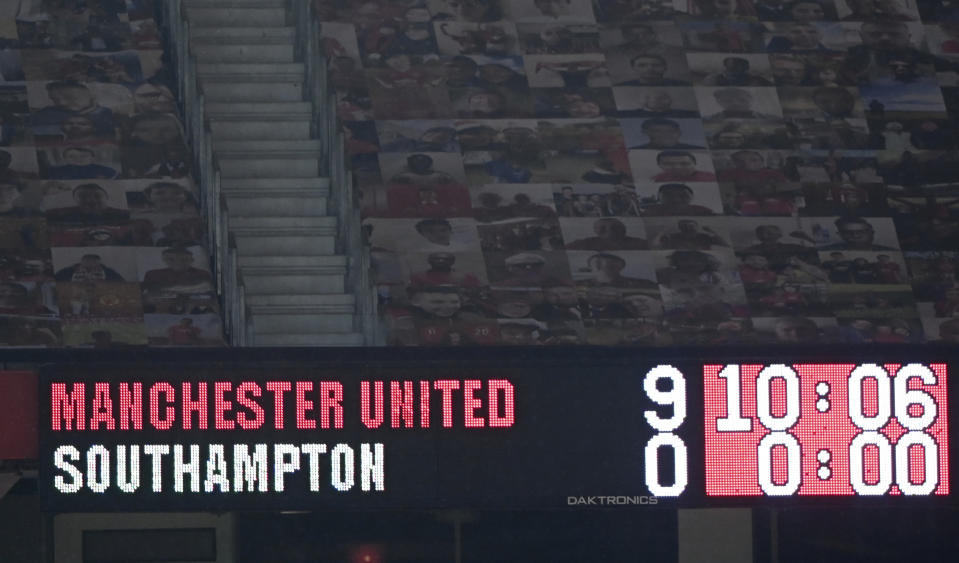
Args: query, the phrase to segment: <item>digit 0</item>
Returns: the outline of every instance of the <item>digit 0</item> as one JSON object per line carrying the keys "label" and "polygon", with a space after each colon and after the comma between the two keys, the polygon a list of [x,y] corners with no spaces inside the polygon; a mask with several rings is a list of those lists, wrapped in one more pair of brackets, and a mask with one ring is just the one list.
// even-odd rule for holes
{"label": "digit 0", "polygon": [[[787,496],[796,493],[801,483],[801,447],[798,441],[791,433],[783,432],[772,432],[763,437],[758,446],[758,476],[760,487],[768,496]],[[787,456],[787,481],[782,484],[776,484],[772,477],[772,451],[775,446],[782,446],[786,448]]]}
{"label": "digit 0", "polygon": [[[871,431],[880,430],[887,422],[891,413],[891,405],[890,382],[888,374],[884,368],[875,364],[863,364],[858,366],[851,372],[848,382],[848,405],[849,415],[854,425],[862,430]],[[877,412],[871,416],[865,415],[863,411],[863,382],[867,379],[872,379],[876,381],[877,387]]]}
{"label": "digit 0", "polygon": [[[651,438],[644,451],[645,467],[645,478],[647,487],[654,496],[673,497],[680,495],[685,489],[688,483],[687,466],[687,448],[679,437],[671,433],[658,433]],[[671,485],[664,485],[659,482],[659,461],[658,454],[661,447],[669,447],[673,449],[675,467],[674,468],[675,482]]]}
{"label": "digit 0", "polygon": [[[800,393],[799,378],[793,368],[782,364],[777,364],[764,367],[757,377],[757,416],[762,424],[771,431],[786,431],[797,423],[800,415]],[[772,381],[777,378],[785,380],[786,386],[785,390],[786,410],[781,418],[772,414]]]}
{"label": "digit 0", "polygon": [[[938,463],[938,448],[934,439],[927,433],[916,431],[911,431],[900,437],[895,447],[897,485],[904,495],[928,495],[933,493],[939,484]],[[920,483],[913,483],[911,479],[909,449],[914,446],[921,447],[923,452],[923,469],[924,481]]]}
{"label": "digit 0", "polygon": [[[893,472],[892,461],[892,449],[887,437],[875,430],[869,430],[861,433],[854,437],[849,447],[850,451],[850,482],[855,492],[860,495],[869,496],[883,495],[887,493],[892,483]],[[877,483],[870,484],[865,481],[864,466],[865,449],[868,445],[878,448],[879,456],[879,466]]]}
{"label": "digit 0", "polygon": [[[800,414],[799,379],[798,375],[792,367],[781,364],[773,364],[762,369],[757,378],[757,416],[763,426],[772,431],[759,442],[757,454],[759,487],[768,495],[773,496],[793,495],[801,485],[801,448],[797,439],[786,431],[798,422]],[[775,446],[785,447],[787,454],[787,481],[782,484],[776,484],[772,478],[772,451]],[[777,378],[785,381],[785,398],[786,408],[783,416],[775,416],[772,411],[772,381]]]}

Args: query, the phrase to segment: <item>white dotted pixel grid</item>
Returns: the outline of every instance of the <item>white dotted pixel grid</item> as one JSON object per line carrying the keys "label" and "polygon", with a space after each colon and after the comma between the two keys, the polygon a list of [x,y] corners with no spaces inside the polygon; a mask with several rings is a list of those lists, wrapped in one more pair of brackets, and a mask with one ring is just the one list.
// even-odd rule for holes
{"label": "white dotted pixel grid", "polygon": [[[329,453],[329,482],[335,490],[346,492],[356,487],[357,462],[355,448],[341,442],[328,451],[326,444],[272,444],[273,464],[269,464],[267,444],[255,444],[252,457],[246,444],[233,444],[231,465],[224,444],[209,444],[202,448],[199,444],[182,445],[151,444],[142,446],[142,454],[150,458],[151,490],[155,493],[169,491],[171,484],[164,481],[165,463],[172,469],[172,492],[179,493],[269,492],[271,484],[274,492],[285,492],[287,475],[301,470],[301,460],[306,455],[311,493],[320,491],[323,472],[321,465],[322,455]],[[112,451],[102,444],[94,444],[82,455],[78,447],[67,445],[58,447],[54,453],[54,464],[62,473],[54,477],[54,487],[63,494],[77,493],[85,487],[95,493],[104,494],[114,485],[123,493],[136,493],[141,487],[141,445],[118,445]],[[359,472],[361,491],[385,491],[384,445],[362,443],[360,447]],[[115,464],[110,461],[115,451]],[[272,468],[272,481],[268,473]]]}
{"label": "white dotted pixel grid", "polygon": [[[512,426],[515,421],[515,401],[514,388],[508,380],[492,379],[487,382],[487,401],[488,412],[486,418],[475,416],[475,412],[483,407],[483,400],[476,395],[483,388],[483,380],[467,379],[462,381],[463,403],[463,425],[468,428],[494,427],[503,428]],[[431,411],[430,404],[431,390],[441,391],[442,411],[442,427],[451,429],[454,425],[453,392],[460,390],[461,382],[457,380],[438,380],[433,382],[421,380],[419,407],[420,415],[419,428],[431,427]],[[366,427],[372,429],[378,428],[386,421],[384,401],[385,386],[383,381],[362,381],[360,387],[360,419]],[[398,382],[390,382],[391,428],[411,428],[415,427],[413,381]]]}
{"label": "white dotted pixel grid", "polygon": [[[708,496],[862,495],[947,495],[949,491],[946,380],[946,365],[801,364],[792,366],[734,365],[705,365],[706,480]],[[777,370],[776,377],[760,377],[764,369]],[[757,386],[769,385],[764,397],[757,396]],[[790,387],[798,388],[798,396],[787,401]],[[741,409],[738,417],[728,412],[730,406]],[[738,371],[738,377],[729,377],[731,370]]]}
{"label": "white dotted pixel grid", "polygon": [[[213,427],[217,430],[234,430],[238,426],[245,430],[254,430],[271,423],[274,429],[284,430],[284,395],[293,392],[296,429],[327,428],[344,428],[343,385],[335,381],[319,382],[318,401],[307,396],[314,394],[314,382],[298,380],[294,385],[290,382],[267,382],[264,388],[273,395],[273,421],[266,421],[264,409],[257,400],[263,395],[263,388],[255,382],[240,383],[235,389],[236,403],[250,411],[252,418],[243,410],[235,411],[235,420],[226,414],[234,412],[234,403],[225,397],[234,393],[234,384],[230,382],[213,382]],[[144,391],[141,383],[118,383],[119,411],[114,414],[110,383],[95,383],[91,415],[87,417],[85,400],[87,385],[76,381],[69,393],[64,383],[51,383],[51,429],[57,431],[87,430],[87,421],[91,430],[115,430],[118,419],[121,430],[143,430]],[[461,381],[455,380],[419,381],[419,428],[431,427],[430,399],[432,390],[440,391],[442,403],[442,427],[452,428],[454,423],[453,392],[460,391],[463,395],[463,425],[468,428],[512,426],[515,420],[514,389],[507,379],[493,379],[486,381],[487,417],[477,416],[476,411],[483,409],[483,380],[468,379]],[[170,382],[151,383],[148,393],[150,426],[157,430],[169,430],[176,425],[182,430],[209,429],[209,386],[206,382],[182,382],[180,396]],[[392,381],[389,386],[390,412],[389,422],[392,428],[411,428],[415,426],[416,395],[414,381]],[[369,428],[377,428],[385,422],[385,385],[383,381],[362,381],[361,386],[361,421]],[[318,419],[308,414],[318,412]]]}

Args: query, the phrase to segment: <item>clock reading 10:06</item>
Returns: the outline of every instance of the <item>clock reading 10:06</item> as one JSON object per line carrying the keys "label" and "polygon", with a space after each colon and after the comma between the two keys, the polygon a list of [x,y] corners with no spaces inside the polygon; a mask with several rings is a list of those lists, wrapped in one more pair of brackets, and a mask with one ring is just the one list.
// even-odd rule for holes
{"label": "clock reading 10:06", "polygon": [[946,383],[946,364],[862,364],[840,364],[704,365],[706,488],[707,496],[880,495],[948,495],[949,489]]}

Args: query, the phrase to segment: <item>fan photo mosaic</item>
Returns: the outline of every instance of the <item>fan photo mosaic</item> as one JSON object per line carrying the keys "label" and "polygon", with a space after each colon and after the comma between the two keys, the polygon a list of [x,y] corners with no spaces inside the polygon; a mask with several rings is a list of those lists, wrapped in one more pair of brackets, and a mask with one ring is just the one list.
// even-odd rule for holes
{"label": "fan photo mosaic", "polygon": [[4,3],[0,26],[0,279],[0,347],[52,347],[109,348],[143,346],[223,346],[222,325],[206,248],[206,228],[198,207],[197,189],[191,178],[191,152],[187,149],[152,0],[28,0]]}
{"label": "fan photo mosaic", "polygon": [[[614,345],[959,342],[959,160],[954,112],[959,111],[959,2],[946,0],[411,0],[317,2],[337,105],[372,254],[381,311],[393,345]],[[42,166],[65,166],[41,150]]]}

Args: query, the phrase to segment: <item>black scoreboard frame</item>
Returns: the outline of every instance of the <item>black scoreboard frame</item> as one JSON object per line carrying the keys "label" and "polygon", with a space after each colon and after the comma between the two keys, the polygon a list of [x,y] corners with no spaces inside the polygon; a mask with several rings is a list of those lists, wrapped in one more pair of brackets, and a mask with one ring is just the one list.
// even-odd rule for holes
{"label": "black scoreboard frame", "polygon": [[[4,355],[5,362],[35,362],[41,364],[40,390],[41,456],[39,486],[45,510],[54,512],[135,510],[154,511],[410,509],[457,508],[525,510],[530,509],[582,510],[587,509],[636,509],[718,507],[774,507],[830,505],[905,506],[959,506],[956,456],[957,438],[957,390],[959,383],[959,348],[927,345],[870,346],[847,346],[736,348],[548,348],[389,348],[145,350],[139,349],[106,351],[78,350],[55,351],[23,350]],[[478,503],[460,499],[388,502],[304,502],[303,496],[260,498],[254,502],[235,502],[222,497],[186,494],[160,499],[154,504],[128,503],[117,493],[96,502],[55,499],[49,482],[50,430],[43,430],[52,413],[45,384],[53,374],[76,373],[96,374],[119,369],[130,374],[125,380],[136,381],[136,369],[165,370],[203,369],[226,373],[236,369],[266,368],[275,373],[290,370],[378,371],[385,380],[391,372],[428,373],[440,370],[452,374],[466,370],[492,377],[499,372],[521,373],[524,369],[546,371],[580,370],[591,375],[605,370],[639,370],[655,364],[701,364],[900,363],[947,363],[949,376],[947,391],[952,418],[949,422],[949,479],[951,490],[949,495],[864,497],[858,496],[707,496],[705,485],[705,443],[702,374],[686,373],[687,414],[681,432],[688,454],[688,486],[679,498],[658,497],[651,504],[644,487],[623,490],[621,485],[589,493],[571,490],[569,496],[620,496],[629,498],[579,502],[512,502],[505,500]],[[398,450],[389,453],[398,460],[403,454]]]}

